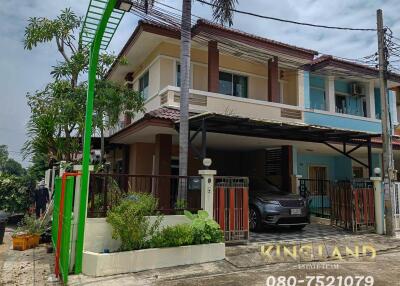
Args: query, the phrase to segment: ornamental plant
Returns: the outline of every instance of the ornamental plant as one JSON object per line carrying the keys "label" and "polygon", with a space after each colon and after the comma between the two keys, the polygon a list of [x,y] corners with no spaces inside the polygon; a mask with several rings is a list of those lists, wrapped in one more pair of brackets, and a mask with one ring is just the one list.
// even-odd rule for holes
{"label": "ornamental plant", "polygon": [[39,236],[44,233],[45,229],[45,227],[41,220],[36,218],[34,215],[30,215],[26,214],[23,218],[16,229],[13,234],[13,236],[16,236],[22,234],[35,235],[39,235]]}
{"label": "ornamental plant", "polygon": [[197,214],[193,214],[190,212],[185,210],[184,212],[185,216],[191,220],[191,225],[193,236],[193,244],[202,244],[222,242],[223,240],[223,234],[218,223],[214,219],[210,218],[208,212],[203,210],[199,210]]}
{"label": "ornamental plant", "polygon": [[193,244],[193,238],[194,238],[192,229],[190,224],[180,224],[173,226],[168,226],[164,228],[153,236],[149,245],[154,248],[169,247],[174,247]]}
{"label": "ornamental plant", "polygon": [[125,251],[141,249],[149,247],[151,238],[157,231],[162,220],[162,216],[157,215],[155,221],[151,222],[149,216],[157,214],[156,209],[159,201],[150,194],[140,193],[131,193],[129,196],[122,200],[120,204],[108,211],[106,220],[112,227],[112,237],[115,239],[120,239],[121,241],[120,251]]}

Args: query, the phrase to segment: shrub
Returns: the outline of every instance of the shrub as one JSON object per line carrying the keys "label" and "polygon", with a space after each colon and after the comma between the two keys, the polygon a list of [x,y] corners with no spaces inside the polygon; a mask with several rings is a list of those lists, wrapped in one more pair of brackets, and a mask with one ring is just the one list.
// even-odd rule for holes
{"label": "shrub", "polygon": [[158,202],[151,194],[134,193],[122,200],[120,204],[108,211],[106,220],[112,227],[112,238],[121,240],[121,245],[120,250],[125,251],[141,249],[149,247],[149,243],[152,236],[158,230],[162,217],[158,216],[152,224],[147,216],[155,215]]}
{"label": "shrub", "polygon": [[193,244],[201,244],[223,242],[223,234],[218,223],[211,218],[210,219],[207,212],[203,210],[198,211],[198,214],[193,214],[185,210],[184,212],[186,217],[188,217],[191,221],[191,225],[193,236]]}
{"label": "shrub", "polygon": [[25,178],[13,176],[15,175],[0,174],[0,210],[3,210],[9,213],[24,213],[29,207],[31,196],[29,189],[25,186],[27,182],[24,181]]}
{"label": "shrub", "polygon": [[191,226],[188,224],[179,224],[174,226],[168,226],[164,228],[153,236],[150,243],[151,247],[159,248],[164,247],[173,247],[193,244],[193,232]]}

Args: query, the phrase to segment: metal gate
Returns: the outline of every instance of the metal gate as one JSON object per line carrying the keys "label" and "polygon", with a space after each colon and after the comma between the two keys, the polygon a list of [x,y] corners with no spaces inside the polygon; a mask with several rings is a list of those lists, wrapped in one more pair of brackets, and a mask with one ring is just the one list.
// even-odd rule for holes
{"label": "metal gate", "polygon": [[371,186],[371,184],[362,184],[358,183],[354,185],[350,182],[338,182],[331,185],[331,222],[332,224],[354,232],[362,230],[373,230],[375,225],[374,194],[374,190]]}
{"label": "metal gate", "polygon": [[224,233],[225,241],[237,243],[241,242],[246,243],[249,239],[248,198],[248,189],[249,181],[247,177],[237,177],[215,176],[214,207],[214,212],[213,217],[219,224]]}

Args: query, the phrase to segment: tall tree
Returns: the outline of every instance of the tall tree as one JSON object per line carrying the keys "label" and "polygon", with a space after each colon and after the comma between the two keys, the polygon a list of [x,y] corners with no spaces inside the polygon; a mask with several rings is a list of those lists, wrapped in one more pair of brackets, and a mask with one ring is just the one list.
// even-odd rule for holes
{"label": "tall tree", "polygon": [[[81,18],[69,9],[63,9],[59,16],[54,19],[35,17],[29,19],[25,32],[24,44],[26,49],[31,50],[39,44],[55,41],[58,51],[62,58],[53,68],[52,72],[55,82],[48,84],[44,90],[27,95],[29,105],[31,109],[31,116],[27,126],[29,138],[24,146],[23,151],[25,156],[37,153],[47,154],[50,159],[72,161],[80,150],[79,137],[83,135],[84,123],[84,111],[86,96],[86,82],[79,82],[80,75],[87,71],[89,60],[89,49],[76,39],[76,33],[82,23]],[[122,85],[104,80],[106,72],[115,60],[115,55],[106,53],[101,53],[94,102],[95,118],[93,131],[100,130],[102,146],[102,157],[104,153],[104,128],[109,128],[118,122],[119,114],[123,112],[132,115],[136,112],[143,110],[143,99],[135,92]]]}
{"label": "tall tree", "polygon": [[[181,53],[180,57],[181,67],[181,81],[180,104],[180,115],[179,138],[179,176],[187,176],[188,160],[188,148],[189,126],[189,98],[190,76],[191,46],[191,22],[192,0],[182,0],[181,36]],[[232,10],[235,6],[238,0],[212,0],[213,14],[214,20],[231,25],[233,16]],[[178,200],[187,200],[187,188],[180,188],[178,191]]]}

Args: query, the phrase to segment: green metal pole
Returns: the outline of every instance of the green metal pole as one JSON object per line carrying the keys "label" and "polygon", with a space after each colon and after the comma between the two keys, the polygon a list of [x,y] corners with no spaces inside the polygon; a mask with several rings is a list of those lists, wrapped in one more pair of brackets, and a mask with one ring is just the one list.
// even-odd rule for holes
{"label": "green metal pole", "polygon": [[88,86],[86,108],[84,136],[83,157],[82,168],[81,189],[79,213],[76,247],[75,273],[78,274],[82,272],[83,247],[84,241],[84,233],[87,208],[88,187],[89,179],[89,169],[91,145],[92,123],[93,109],[94,93],[96,77],[100,48],[102,40],[107,24],[115,6],[117,0],[108,0],[107,4],[106,4],[104,13],[97,29],[95,37],[90,49],[90,56],[88,76]]}

